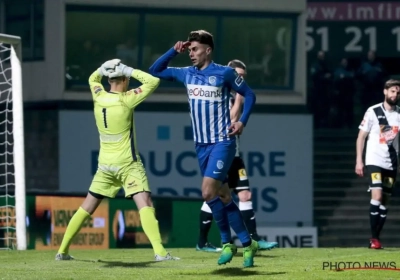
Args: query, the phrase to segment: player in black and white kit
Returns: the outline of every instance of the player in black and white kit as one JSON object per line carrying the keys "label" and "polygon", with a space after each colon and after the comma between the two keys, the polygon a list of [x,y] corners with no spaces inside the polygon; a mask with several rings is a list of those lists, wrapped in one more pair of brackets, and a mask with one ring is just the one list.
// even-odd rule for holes
{"label": "player in black and white kit", "polygon": [[389,80],[385,83],[384,90],[384,102],[374,105],[367,110],[359,127],[359,132],[356,144],[357,154],[355,172],[360,176],[364,176],[364,165],[362,157],[365,140],[368,137],[366,150],[365,163],[366,174],[369,180],[369,191],[371,192],[370,211],[370,215],[371,236],[369,248],[376,249],[382,249],[380,238],[380,234],[385,222],[388,210],[389,199],[393,191],[398,171],[399,136],[400,122],[400,108],[396,105],[400,97],[400,81],[396,80]]}
{"label": "player in black and white kit", "polygon": [[[244,163],[240,155],[239,144],[239,136],[237,136],[237,141],[236,154],[228,173],[228,184],[230,189],[238,195],[239,199],[239,208],[246,226],[252,238],[253,239],[258,242],[259,248],[261,250],[268,250],[275,247],[279,244],[275,242],[268,242],[260,238],[257,233],[255,215],[252,204],[249,182],[246,172]],[[209,252],[218,252],[222,250],[209,243],[207,239],[213,218],[211,210],[207,204],[203,203],[200,215],[200,233],[198,243],[195,250]],[[231,121],[233,122],[238,121],[241,113],[243,101],[243,97],[235,92],[231,92],[230,113]],[[243,77],[246,75],[246,66],[241,60],[233,60],[228,63],[230,67],[235,68],[236,72]]]}

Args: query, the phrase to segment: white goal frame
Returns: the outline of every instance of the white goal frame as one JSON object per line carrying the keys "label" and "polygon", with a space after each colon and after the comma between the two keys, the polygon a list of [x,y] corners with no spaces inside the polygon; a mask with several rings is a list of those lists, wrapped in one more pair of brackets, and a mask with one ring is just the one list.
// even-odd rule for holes
{"label": "white goal frame", "polygon": [[12,45],[11,46],[11,55],[10,59],[11,63],[12,85],[12,103],[13,107],[12,111],[13,117],[13,137],[14,147],[13,152],[15,180],[15,201],[17,250],[27,250],[26,218],[26,197],[25,174],[25,162],[24,139],[23,105],[22,68],[22,52],[21,37],[0,33],[0,42]]}

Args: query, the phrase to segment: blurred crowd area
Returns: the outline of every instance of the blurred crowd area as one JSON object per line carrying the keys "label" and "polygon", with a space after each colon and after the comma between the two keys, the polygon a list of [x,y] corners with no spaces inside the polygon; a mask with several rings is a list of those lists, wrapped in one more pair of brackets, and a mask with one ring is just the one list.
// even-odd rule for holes
{"label": "blurred crowd area", "polygon": [[[213,34],[215,43],[213,58],[216,63],[226,65],[231,59],[239,59],[246,63],[248,72],[247,79],[249,84],[258,89],[277,88],[289,88],[293,85],[292,72],[292,60],[294,56],[293,29],[295,25],[293,17],[285,16],[266,17],[262,16],[250,16],[223,15],[217,11],[203,13],[199,11],[193,11],[182,14],[166,11],[162,13],[156,13],[150,10],[146,10],[141,13],[136,9],[112,10],[106,8],[88,12],[77,7],[72,10],[67,10],[66,17],[66,82],[67,90],[87,90],[87,77],[106,60],[119,57],[125,64],[147,71],[152,64],[178,41],[185,41],[192,30],[205,29]],[[192,64],[187,53],[174,57],[169,66],[178,67],[184,67]],[[175,83],[162,82],[160,87],[178,87]],[[82,26],[90,26],[93,28],[82,28]]]}
{"label": "blurred crowd area", "polygon": [[[67,62],[66,75],[67,89],[77,89],[80,87],[87,88],[87,77],[105,61],[112,58],[117,58],[121,59],[123,63],[137,68],[139,64],[142,70],[147,71],[152,64],[170,48],[176,43],[172,41],[164,45],[162,50],[153,49],[149,46],[143,47],[143,59],[141,63],[138,61],[139,53],[138,45],[131,39],[116,45],[112,48],[103,48],[101,44],[88,40],[84,41],[81,45],[70,46],[67,50]],[[214,61],[220,64],[226,64],[232,59],[240,59],[247,65],[247,78],[248,82],[258,88],[285,87],[289,84],[288,77],[289,73],[287,63],[288,55],[282,50],[270,43],[265,43],[262,52],[258,53],[253,53],[253,58],[246,60],[240,57],[244,56],[238,52],[236,56],[232,55],[230,59],[227,57],[224,61]],[[170,66],[179,67],[184,67],[191,64],[188,54],[185,53],[170,62]]]}
{"label": "blurred crowd area", "polygon": [[308,86],[308,107],[310,111],[314,116],[314,128],[353,128],[358,126],[366,110],[371,106],[384,101],[383,91],[383,87],[386,80],[390,78],[389,72],[385,68],[374,51],[370,51],[363,57],[358,58],[356,63],[345,57],[333,64],[328,58],[329,54],[320,50],[313,61],[309,61]]}

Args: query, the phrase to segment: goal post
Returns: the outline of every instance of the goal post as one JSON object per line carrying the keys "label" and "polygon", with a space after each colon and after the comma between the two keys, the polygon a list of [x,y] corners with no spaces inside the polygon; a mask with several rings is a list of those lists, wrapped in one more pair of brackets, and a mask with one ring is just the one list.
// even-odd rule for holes
{"label": "goal post", "polygon": [[0,44],[4,44],[9,46],[11,70],[11,78],[12,122],[12,128],[13,146],[12,153],[14,169],[14,175],[15,213],[15,217],[7,217],[10,219],[16,219],[15,227],[17,248],[19,250],[27,250],[26,219],[26,198],[25,175],[25,163],[24,140],[23,104],[22,69],[22,54],[21,37],[0,33]]}

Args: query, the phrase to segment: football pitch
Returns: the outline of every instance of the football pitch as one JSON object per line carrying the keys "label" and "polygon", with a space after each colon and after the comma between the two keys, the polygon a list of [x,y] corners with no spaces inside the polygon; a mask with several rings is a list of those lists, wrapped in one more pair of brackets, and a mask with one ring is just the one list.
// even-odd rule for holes
{"label": "football pitch", "polygon": [[[309,248],[293,249],[285,248],[259,252],[255,261],[255,267],[242,269],[242,253],[241,248],[230,264],[219,267],[216,263],[219,254],[213,253],[197,252],[193,249],[175,249],[169,249],[172,255],[182,257],[177,261],[157,262],[153,261],[152,250],[148,249],[77,250],[72,250],[71,254],[76,259],[72,261],[54,261],[55,251],[0,251],[0,279],[53,279],[57,280],[70,279],[108,279],[144,279],[222,279],[226,278],[239,279],[364,279],[400,279],[400,248],[386,248],[382,250],[372,250],[365,248]],[[335,265],[343,269],[345,264],[349,268],[370,267],[375,266],[375,269],[369,269],[335,270]],[[391,269],[377,269],[378,267]]]}

